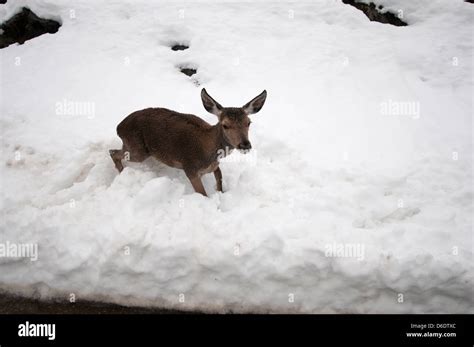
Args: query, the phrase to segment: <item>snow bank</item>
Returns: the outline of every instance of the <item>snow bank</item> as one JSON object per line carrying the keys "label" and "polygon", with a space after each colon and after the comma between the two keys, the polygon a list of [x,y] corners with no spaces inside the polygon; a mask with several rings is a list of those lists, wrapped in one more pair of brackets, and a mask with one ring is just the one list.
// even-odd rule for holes
{"label": "snow bank", "polygon": [[[472,212],[473,208],[472,143],[472,4],[449,1],[376,1],[395,12],[402,7],[408,27],[398,27],[370,22],[362,12],[335,0],[311,3],[146,3],[39,1],[8,2],[0,11],[2,21],[24,3],[43,18],[61,18],[61,31],[1,50],[1,218],[0,243],[38,244],[38,259],[0,257],[0,290],[68,301],[72,292],[79,299],[103,300],[115,303],[218,312],[395,313],[450,313],[473,312],[472,253]],[[217,121],[203,109],[199,95],[201,86],[225,106],[241,106],[264,89],[268,90],[267,104],[254,118],[249,137],[256,152],[249,158],[234,153],[222,166],[225,194],[215,192],[212,174],[203,178],[210,199],[194,193],[184,174],[153,161],[130,165],[118,176],[107,150],[121,146],[114,128],[126,115],[136,110],[155,105],[196,114],[210,122]],[[184,63],[199,70],[191,79],[178,71]],[[169,47],[176,42],[189,44],[190,49],[174,52]]]}

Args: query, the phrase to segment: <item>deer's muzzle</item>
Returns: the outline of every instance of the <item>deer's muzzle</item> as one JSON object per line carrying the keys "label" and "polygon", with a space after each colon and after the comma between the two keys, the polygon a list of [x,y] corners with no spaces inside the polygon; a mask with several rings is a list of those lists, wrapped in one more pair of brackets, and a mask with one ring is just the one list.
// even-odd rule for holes
{"label": "deer's muzzle", "polygon": [[242,141],[238,146],[238,149],[243,150],[250,150],[252,147],[250,142],[251,141],[246,140]]}

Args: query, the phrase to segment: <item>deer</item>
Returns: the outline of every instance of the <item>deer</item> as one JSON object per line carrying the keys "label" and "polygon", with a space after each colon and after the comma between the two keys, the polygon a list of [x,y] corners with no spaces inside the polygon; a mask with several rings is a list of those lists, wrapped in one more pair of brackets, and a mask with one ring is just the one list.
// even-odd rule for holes
{"label": "deer", "polygon": [[111,149],[109,152],[117,170],[121,173],[124,168],[122,160],[134,162],[142,162],[148,158],[152,157],[170,167],[184,170],[195,192],[207,196],[206,192],[201,180],[202,175],[213,172],[216,182],[216,190],[223,193],[222,184],[222,173],[219,167],[219,161],[236,149],[244,153],[250,151],[252,147],[248,134],[251,122],[249,115],[255,114],[261,110],[265,102],[267,94],[266,90],[241,107],[223,107],[208,94],[204,87],[201,91],[201,100],[206,111],[217,116],[217,122],[214,126],[194,115],[181,113],[164,108],[148,108],[133,112],[120,122],[116,128],[117,134],[122,140],[122,149]]}

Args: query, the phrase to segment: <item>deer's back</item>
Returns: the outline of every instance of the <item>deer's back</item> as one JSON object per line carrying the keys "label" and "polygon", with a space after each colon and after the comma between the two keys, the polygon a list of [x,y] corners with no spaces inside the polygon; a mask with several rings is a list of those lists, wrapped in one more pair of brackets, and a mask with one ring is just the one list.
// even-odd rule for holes
{"label": "deer's back", "polygon": [[117,133],[122,139],[131,143],[143,145],[148,154],[156,157],[171,166],[177,167],[184,166],[201,166],[202,158],[206,156],[207,141],[208,137],[205,135],[211,130],[212,126],[200,118],[190,114],[184,114],[162,108],[150,108],[134,112],[125,118],[117,127]]}

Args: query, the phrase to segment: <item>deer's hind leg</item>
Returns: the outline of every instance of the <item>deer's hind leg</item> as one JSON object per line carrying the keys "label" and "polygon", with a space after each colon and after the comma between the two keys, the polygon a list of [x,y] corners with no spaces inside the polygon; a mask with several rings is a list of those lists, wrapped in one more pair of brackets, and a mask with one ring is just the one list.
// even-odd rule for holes
{"label": "deer's hind leg", "polygon": [[122,160],[136,162],[142,162],[150,156],[147,150],[144,145],[141,141],[137,140],[122,139],[123,141],[123,145],[121,150],[109,150],[110,155],[118,171],[121,172],[123,168]]}
{"label": "deer's hind leg", "polygon": [[119,172],[119,173],[122,172],[123,168],[123,164],[122,164],[121,160],[123,157],[123,150],[116,150],[112,149],[110,150],[109,151],[110,155],[115,165],[115,166]]}

